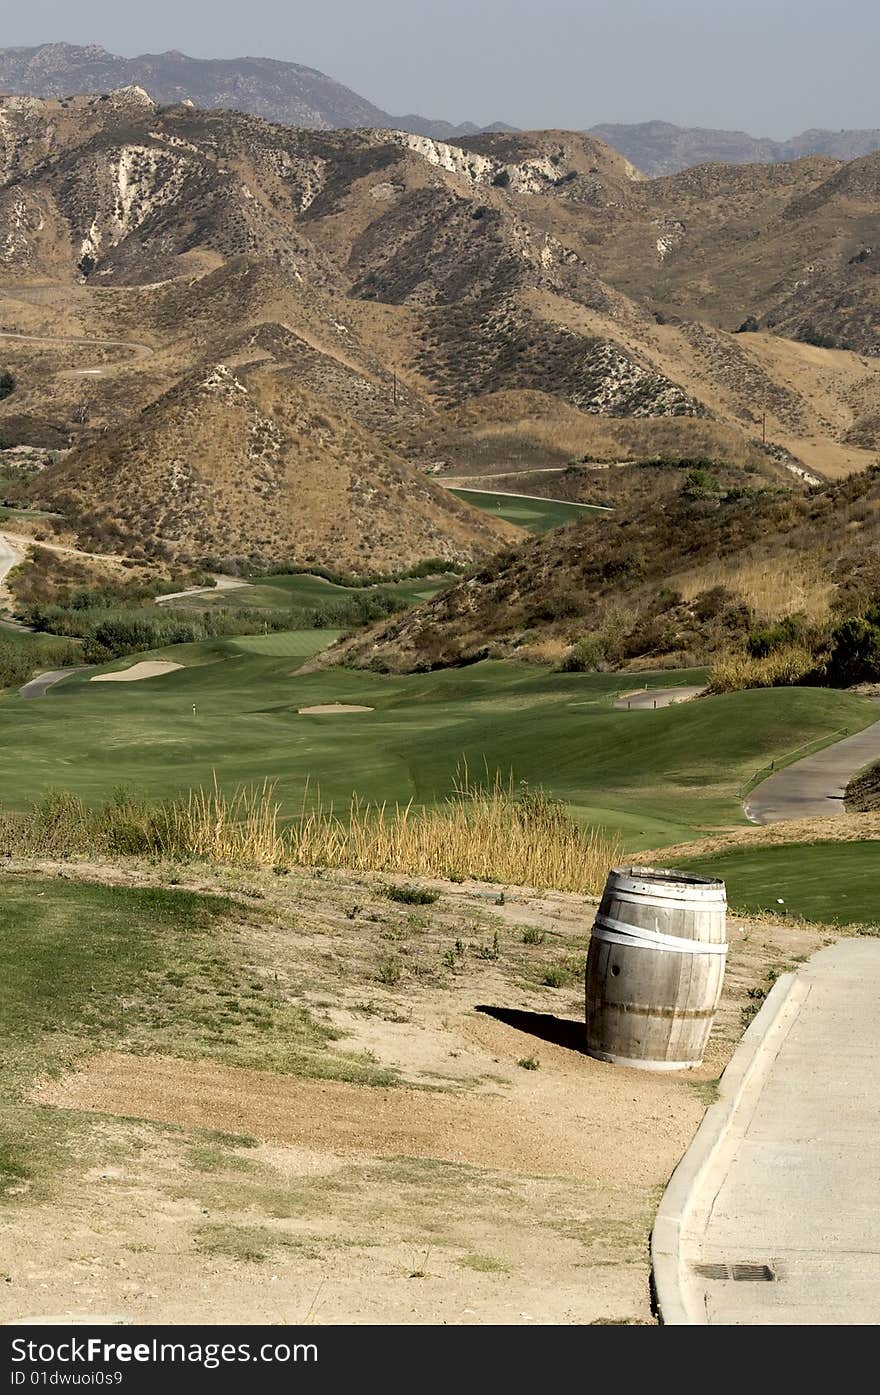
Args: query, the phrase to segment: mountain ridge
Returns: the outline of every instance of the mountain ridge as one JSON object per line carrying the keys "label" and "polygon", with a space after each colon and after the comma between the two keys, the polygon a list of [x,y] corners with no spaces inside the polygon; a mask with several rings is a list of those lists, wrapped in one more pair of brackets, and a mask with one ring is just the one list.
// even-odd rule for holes
{"label": "mountain ridge", "polygon": [[623,154],[646,175],[652,178],[675,174],[690,168],[711,163],[744,164],[778,164],[815,156],[851,160],[880,151],[880,129],[835,130],[812,128],[785,140],[751,136],[746,131],[682,126],[659,120],[638,123],[600,123],[589,128],[587,133],[605,141]]}
{"label": "mountain ridge", "polygon": [[0,48],[0,93],[45,98],[59,98],[141,86],[158,105],[172,105],[188,100],[200,108],[236,109],[269,120],[312,129],[378,128],[399,129],[444,140],[507,127],[502,122],[482,128],[469,121],[458,125],[413,114],[397,118],[317,69],[284,60],[246,56],[230,59],[196,59],[177,50],[126,57],[97,45],[52,44]]}

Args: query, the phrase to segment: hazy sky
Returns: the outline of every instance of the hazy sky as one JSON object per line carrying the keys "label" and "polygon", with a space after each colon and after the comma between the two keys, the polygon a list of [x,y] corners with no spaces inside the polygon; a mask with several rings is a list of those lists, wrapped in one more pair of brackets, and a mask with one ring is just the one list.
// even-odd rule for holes
{"label": "hazy sky", "polygon": [[96,42],[124,55],[175,48],[200,57],[263,55],[300,62],[324,70],[390,112],[487,123],[498,118],[523,127],[583,127],[606,121],[638,121],[657,117],[685,124],[744,128],[757,135],[788,136],[808,127],[880,127],[877,67],[880,56],[880,7],[875,0],[578,0],[310,0],[150,0],[136,7],[125,0],[36,0],[13,6],[7,1],[0,31],[0,45],[32,45],[49,41]]}

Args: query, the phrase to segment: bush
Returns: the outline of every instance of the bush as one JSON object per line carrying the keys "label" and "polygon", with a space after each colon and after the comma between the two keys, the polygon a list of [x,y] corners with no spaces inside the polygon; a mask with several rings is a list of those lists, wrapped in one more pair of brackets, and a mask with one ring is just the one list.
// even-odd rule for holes
{"label": "bush", "polygon": [[403,886],[388,885],[384,889],[384,893],[388,899],[399,903],[411,905],[425,905],[434,904],[439,898],[439,892],[411,885]]}
{"label": "bush", "polygon": [[75,666],[82,662],[80,646],[70,641],[60,640],[54,644],[35,644],[30,636],[0,631],[0,689],[22,686],[37,672],[58,668]]}
{"label": "bush", "polygon": [[719,480],[712,470],[701,468],[696,468],[689,471],[682,486],[682,495],[687,498],[697,499],[712,498],[717,498],[724,492]]}
{"label": "bush", "polygon": [[12,374],[5,370],[0,373],[0,400],[7,398],[14,390],[16,385],[16,381]]}
{"label": "bush", "polygon": [[800,341],[816,347],[828,349],[834,349],[842,346],[834,335],[817,330],[814,326],[806,324],[797,337]]}
{"label": "bush", "polygon": [[606,662],[605,648],[602,636],[595,634],[584,637],[575,643],[564,657],[560,665],[560,671],[578,673],[599,671]]}
{"label": "bush", "polygon": [[805,618],[797,615],[791,615],[784,618],[774,626],[752,631],[748,637],[746,646],[748,654],[753,658],[762,659],[779,650],[789,648],[802,642],[805,628]]}
{"label": "bush", "polygon": [[827,668],[828,681],[835,686],[847,686],[861,682],[871,682],[880,680],[880,623],[874,623],[874,616],[880,622],[880,609],[873,607],[863,616],[849,619],[837,627],[832,634],[832,648]]}

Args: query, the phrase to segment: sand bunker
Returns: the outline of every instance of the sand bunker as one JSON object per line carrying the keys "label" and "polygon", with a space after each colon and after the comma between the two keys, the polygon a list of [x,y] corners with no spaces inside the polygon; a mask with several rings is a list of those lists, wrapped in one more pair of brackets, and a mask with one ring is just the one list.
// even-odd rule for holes
{"label": "sand bunker", "polygon": [[124,670],[92,676],[90,682],[126,682],[139,681],[163,675],[182,668],[181,664],[169,661],[142,661]]}
{"label": "sand bunker", "polygon": [[373,707],[357,705],[335,704],[327,704],[299,708],[298,712],[303,715],[324,714],[337,714],[367,712],[373,711]]}

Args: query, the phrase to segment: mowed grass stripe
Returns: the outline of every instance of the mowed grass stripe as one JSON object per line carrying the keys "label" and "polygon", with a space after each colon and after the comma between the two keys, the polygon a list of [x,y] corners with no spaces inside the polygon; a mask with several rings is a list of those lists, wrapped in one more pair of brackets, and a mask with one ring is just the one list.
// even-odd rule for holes
{"label": "mowed grass stripe", "polygon": [[726,882],[730,904],[742,913],[765,910],[831,924],[861,924],[880,927],[880,842],[837,842],[794,844],[739,849],[681,862],[683,868],[723,878]]}
{"label": "mowed grass stripe", "polygon": [[232,647],[240,652],[271,657],[308,658],[332,644],[343,632],[339,630],[320,629],[301,631],[281,631],[260,635],[241,636],[231,641]]}

